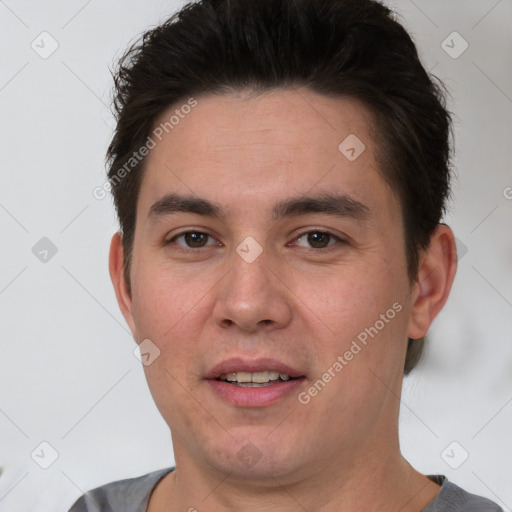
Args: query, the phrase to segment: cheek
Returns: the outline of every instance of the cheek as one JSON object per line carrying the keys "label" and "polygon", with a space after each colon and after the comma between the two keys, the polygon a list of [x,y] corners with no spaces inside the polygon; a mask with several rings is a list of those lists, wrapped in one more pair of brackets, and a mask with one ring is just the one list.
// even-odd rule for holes
{"label": "cheek", "polygon": [[317,274],[298,277],[294,291],[299,299],[301,316],[312,330],[311,340],[315,345],[313,350],[318,356],[317,374],[314,379],[331,378],[324,373],[330,370],[337,375],[326,393],[322,392],[326,402],[341,403],[357,417],[360,411],[362,416],[368,406],[379,408],[379,403],[388,390],[379,379],[394,387],[395,376],[402,374],[404,353],[406,346],[407,310],[405,281],[400,278],[395,269],[374,263],[370,266],[357,265],[335,269],[330,276]]}
{"label": "cheek", "polygon": [[194,325],[193,320],[201,304],[201,299],[205,294],[202,280],[180,275],[170,269],[162,268],[155,264],[149,264],[137,269],[136,282],[133,292],[133,314],[140,336],[153,337],[155,342],[162,344],[166,340],[175,338],[175,331],[181,328],[183,324],[190,324]]}
{"label": "cheek", "polygon": [[182,385],[190,390],[197,385],[198,377],[196,368],[198,357],[203,354],[199,344],[204,335],[204,329],[211,315],[213,293],[220,276],[211,272],[205,272],[193,275],[154,263],[137,268],[137,285],[133,291],[133,317],[137,327],[138,341],[149,339],[159,348],[160,354],[153,364],[144,367],[147,379],[155,399],[163,404],[172,400],[187,400],[187,396],[181,396]]}
{"label": "cheek", "polygon": [[[143,367],[150,391],[159,410],[168,423],[180,431],[189,428],[188,421],[189,416],[197,415],[197,405],[189,397],[198,380],[191,373],[197,356],[197,344],[204,321],[204,308],[201,300],[208,300],[199,279],[178,277],[174,272],[159,270],[157,265],[148,266],[148,272],[138,269],[137,284],[133,291],[133,316],[137,326],[138,340],[149,339],[159,348],[159,355],[151,364]],[[178,409],[184,412],[180,416],[172,412]]]}
{"label": "cheek", "polygon": [[296,302],[303,312],[302,316],[306,316],[324,329],[326,333],[339,342],[350,340],[379,320],[381,314],[385,314],[403,294],[400,285],[394,281],[390,269],[379,268],[376,264],[366,265],[361,264],[351,265],[341,265],[328,270],[311,270],[290,276],[290,287],[297,298]]}

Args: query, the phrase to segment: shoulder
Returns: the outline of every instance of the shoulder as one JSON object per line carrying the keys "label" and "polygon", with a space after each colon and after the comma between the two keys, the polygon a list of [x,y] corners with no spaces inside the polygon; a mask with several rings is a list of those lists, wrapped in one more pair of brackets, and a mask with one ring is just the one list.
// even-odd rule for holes
{"label": "shoulder", "polygon": [[159,481],[175,468],[162,469],[139,477],[115,481],[99,487],[87,492],[76,501],[68,512],[145,512],[151,493]]}
{"label": "shoulder", "polygon": [[492,501],[486,498],[468,492],[451,482],[446,477],[439,475],[430,476],[430,478],[441,485],[441,489],[439,493],[436,497],[422,512],[503,512],[502,508]]}

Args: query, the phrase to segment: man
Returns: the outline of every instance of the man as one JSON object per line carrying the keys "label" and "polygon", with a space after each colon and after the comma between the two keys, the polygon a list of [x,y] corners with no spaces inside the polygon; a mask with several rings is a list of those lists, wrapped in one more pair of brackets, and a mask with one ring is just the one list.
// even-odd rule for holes
{"label": "man", "polygon": [[208,0],[188,5],[126,52],[116,75],[117,128],[109,149],[109,178],[121,226],[111,245],[110,272],[121,311],[147,359],[144,369],[154,400],[171,430],[176,466],[134,479],[112,483],[84,495],[71,511],[318,511],[499,511],[494,502],[469,494],[441,476],[425,476],[413,469],[400,454],[398,435],[399,400],[404,371],[410,371],[420,355],[422,340],[448,297],[456,271],[456,249],[452,229],[440,222],[449,196],[450,117],[445,108],[440,87],[425,73],[410,37],[385,6],[371,0]]}

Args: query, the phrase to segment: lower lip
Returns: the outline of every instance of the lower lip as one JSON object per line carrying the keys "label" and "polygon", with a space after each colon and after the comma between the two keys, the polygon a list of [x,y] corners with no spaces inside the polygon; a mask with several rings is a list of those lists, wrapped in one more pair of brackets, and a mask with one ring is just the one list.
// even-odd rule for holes
{"label": "lower lip", "polygon": [[213,391],[223,400],[237,406],[244,407],[263,407],[275,403],[296,391],[306,378],[301,377],[295,379],[266,386],[258,387],[245,387],[229,384],[224,381],[220,381],[213,379],[208,379],[207,381]]}

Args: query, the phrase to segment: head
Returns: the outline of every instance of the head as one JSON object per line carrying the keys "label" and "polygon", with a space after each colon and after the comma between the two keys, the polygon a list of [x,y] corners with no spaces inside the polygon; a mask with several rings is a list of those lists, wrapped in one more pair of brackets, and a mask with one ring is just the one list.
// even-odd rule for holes
{"label": "head", "polygon": [[[248,440],[275,474],[285,475],[308,460],[313,464],[326,455],[325,440],[338,438],[343,449],[351,449],[356,424],[361,441],[390,433],[397,426],[398,402],[390,389],[399,392],[404,369],[409,372],[418,360],[426,331],[448,297],[455,272],[453,233],[441,222],[449,196],[450,120],[439,85],[425,72],[411,38],[386,7],[374,1],[250,0],[207,0],[185,6],[176,16],[149,32],[126,52],[115,75],[117,127],[108,151],[109,176],[121,229],[111,245],[111,272],[120,305],[138,343],[150,338],[161,354],[145,371],[153,396],[182,450],[213,466],[219,460],[229,468],[242,461],[243,440]],[[231,357],[280,359],[298,373],[293,394],[262,407],[236,406],[217,397],[210,383],[216,366]],[[306,434],[309,444],[299,454],[291,447]],[[337,419],[328,428],[321,422],[327,413]]]}

